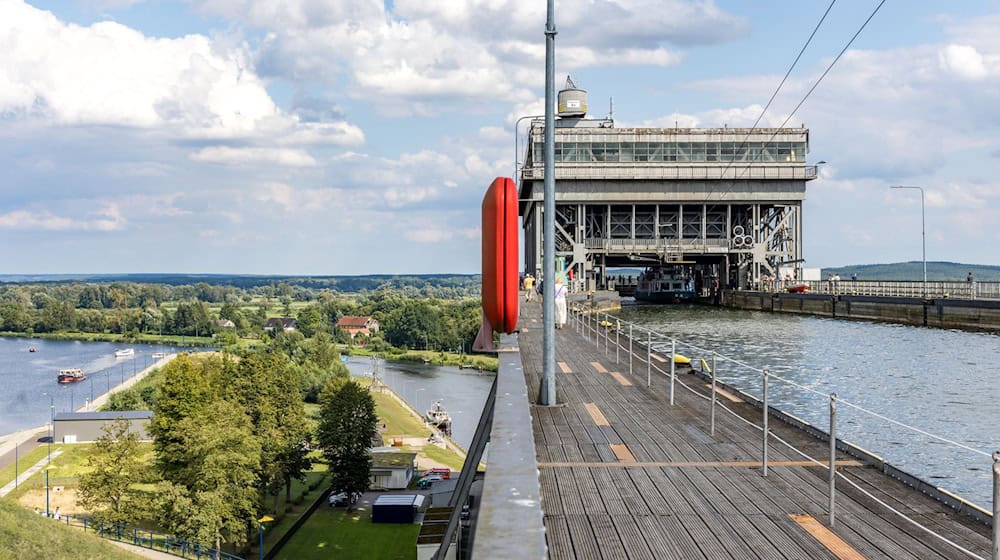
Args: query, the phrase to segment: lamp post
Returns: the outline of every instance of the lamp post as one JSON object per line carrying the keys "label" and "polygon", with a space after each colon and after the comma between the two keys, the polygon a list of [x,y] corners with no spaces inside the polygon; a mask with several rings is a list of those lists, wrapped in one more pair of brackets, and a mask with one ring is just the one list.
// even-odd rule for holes
{"label": "lamp post", "polygon": [[49,426],[50,428],[49,432],[48,445],[48,458],[47,462],[51,464],[51,449],[52,441],[54,438],[54,396],[46,392],[42,396],[49,396],[50,400],[50,422]]}
{"label": "lamp post", "polygon": [[265,515],[258,520],[259,524],[259,556],[260,560],[263,560],[264,556],[264,548],[263,539],[264,523],[270,522],[274,520],[272,517]]}
{"label": "lamp post", "polygon": [[927,275],[926,252],[926,228],[925,215],[924,192],[923,188],[918,186],[893,185],[889,188],[896,189],[915,189],[920,191],[921,199],[922,239],[922,251],[923,273],[923,297],[926,298],[928,293],[927,290]]}

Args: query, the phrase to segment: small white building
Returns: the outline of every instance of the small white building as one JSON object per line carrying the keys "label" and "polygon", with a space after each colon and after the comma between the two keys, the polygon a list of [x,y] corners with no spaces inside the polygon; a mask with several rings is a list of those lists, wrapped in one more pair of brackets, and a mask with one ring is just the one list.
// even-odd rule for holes
{"label": "small white building", "polygon": [[372,450],[371,489],[405,489],[414,475],[416,452],[383,451]]}

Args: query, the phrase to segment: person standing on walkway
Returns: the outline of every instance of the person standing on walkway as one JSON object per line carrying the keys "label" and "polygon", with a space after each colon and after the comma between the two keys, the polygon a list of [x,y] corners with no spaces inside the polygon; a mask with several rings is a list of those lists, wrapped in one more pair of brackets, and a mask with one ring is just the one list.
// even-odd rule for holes
{"label": "person standing on walkway", "polygon": [[533,301],[534,285],[534,278],[531,274],[527,274],[524,279],[523,285],[524,285],[526,301]]}
{"label": "person standing on walkway", "polygon": [[567,321],[567,290],[563,282],[562,277],[557,277],[555,281],[554,292],[554,299],[556,315],[555,320],[555,328],[562,329]]}

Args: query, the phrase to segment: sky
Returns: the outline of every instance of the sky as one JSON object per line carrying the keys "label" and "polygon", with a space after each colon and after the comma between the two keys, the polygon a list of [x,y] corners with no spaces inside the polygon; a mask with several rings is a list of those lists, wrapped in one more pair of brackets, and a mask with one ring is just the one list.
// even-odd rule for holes
{"label": "sky", "polygon": [[[534,0],[0,0],[0,274],[154,272],[280,274],[471,273],[480,271],[480,203],[492,178],[513,174],[515,120],[543,112],[545,1]],[[921,260],[921,198],[917,190],[890,190],[892,184],[924,187],[927,259],[998,265],[1000,256],[1000,1],[962,0],[947,2],[888,0],[788,123],[810,128],[809,164],[825,160],[818,179],[809,183],[804,208],[806,266],[815,267]],[[603,118],[613,97],[615,126],[751,126],[830,3],[783,0],[579,0],[556,3],[557,86],[569,75],[589,94],[590,116]],[[761,122],[775,127],[784,121],[877,5],[878,0],[840,0],[831,11]]]}

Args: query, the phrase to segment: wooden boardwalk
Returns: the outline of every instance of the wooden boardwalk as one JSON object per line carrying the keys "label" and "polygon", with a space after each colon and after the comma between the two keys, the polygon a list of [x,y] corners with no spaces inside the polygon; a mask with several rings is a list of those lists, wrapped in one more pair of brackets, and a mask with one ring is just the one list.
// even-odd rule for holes
{"label": "wooden boardwalk", "polygon": [[[922,560],[971,558],[838,480],[835,527],[828,528],[828,469],[812,465],[774,441],[769,449],[769,475],[763,478],[760,467],[761,431],[718,409],[715,436],[709,435],[709,403],[677,385],[673,409],[668,403],[666,378],[654,371],[652,388],[647,388],[645,363],[634,362],[634,376],[628,374],[627,351],[621,350],[621,364],[615,363],[614,342],[608,356],[568,326],[556,332],[556,378],[559,407],[531,407],[549,556],[554,559],[831,559],[882,558]],[[844,455],[838,458],[838,470],[907,516],[983,558],[990,558],[990,529]],[[523,303],[519,344],[530,399],[537,398],[542,366],[541,311],[537,302]],[[818,459],[828,458],[828,445],[773,419],[770,431]],[[759,419],[759,409],[719,396],[719,400],[746,417]],[[703,380],[682,373],[677,378],[707,394]]]}

